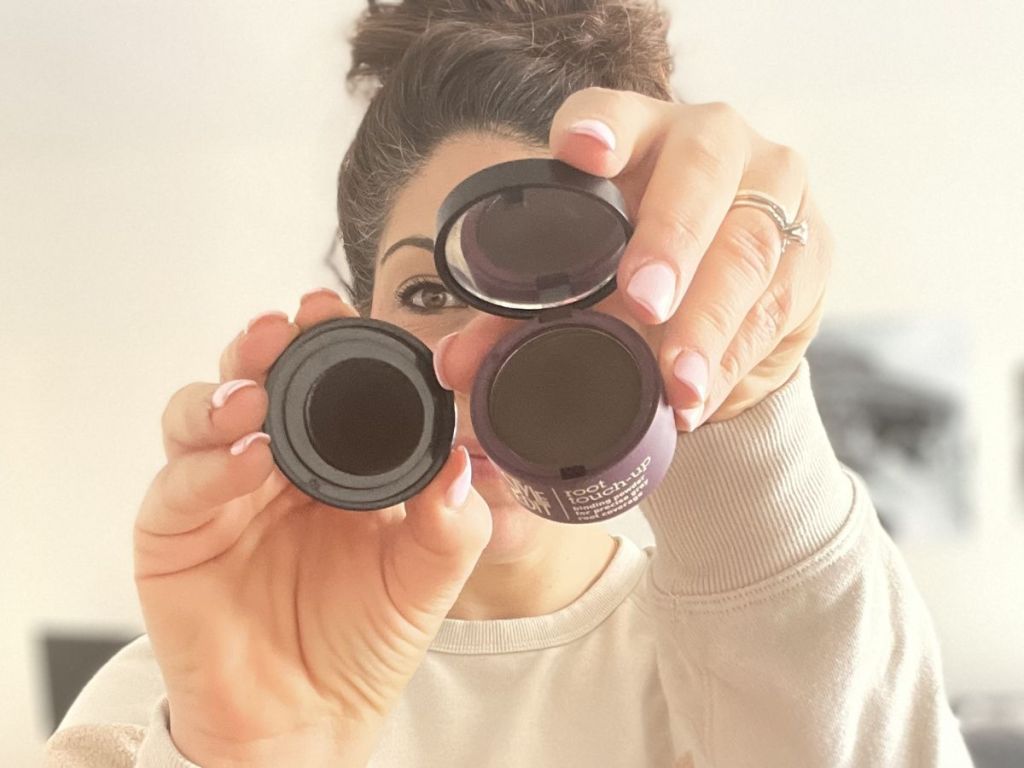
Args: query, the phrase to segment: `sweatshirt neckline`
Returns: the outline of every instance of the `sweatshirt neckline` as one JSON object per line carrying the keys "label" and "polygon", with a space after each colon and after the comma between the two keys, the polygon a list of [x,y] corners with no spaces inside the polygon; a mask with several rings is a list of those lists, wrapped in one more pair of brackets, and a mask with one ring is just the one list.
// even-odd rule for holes
{"label": "sweatshirt neckline", "polygon": [[500,619],[470,620],[445,618],[430,647],[431,651],[459,654],[491,654],[534,650],[568,643],[588,633],[605,620],[632,591],[647,568],[648,553],[630,539],[621,535],[611,534],[617,542],[616,550],[605,569],[589,588],[573,602],[555,612],[538,616]]}

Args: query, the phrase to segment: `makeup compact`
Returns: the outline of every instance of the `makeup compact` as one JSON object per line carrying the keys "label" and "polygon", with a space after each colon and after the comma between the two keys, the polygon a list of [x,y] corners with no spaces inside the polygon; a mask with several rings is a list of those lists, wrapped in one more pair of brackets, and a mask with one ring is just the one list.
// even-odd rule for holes
{"label": "makeup compact", "polygon": [[469,403],[474,432],[485,451],[501,471],[518,503],[537,514],[559,522],[582,523],[608,519],[633,507],[661,481],[674,453],[677,435],[673,412],[665,398],[659,365],[643,337],[629,325],[609,314],[585,309],[615,291],[617,266],[633,230],[620,191],[612,182],[553,159],[533,158],[492,165],[460,182],[443,201],[438,212],[434,262],[440,278],[465,302],[488,313],[529,320],[497,343],[486,355],[475,380]]}
{"label": "makeup compact", "polygon": [[[553,159],[531,158],[496,164],[469,176],[452,189],[438,209],[434,259],[439,277],[461,300],[488,313],[527,320],[487,352],[471,392],[470,414],[476,436],[522,506],[548,519],[569,523],[596,522],[627,511],[658,485],[672,458],[678,434],[656,360],[639,332],[609,314],[585,309],[614,292],[616,268],[632,232],[620,190],[610,181]],[[264,430],[271,435],[271,450],[282,473],[313,498],[344,509],[378,509],[401,502],[423,489],[444,465],[457,429],[453,394],[439,385],[434,374],[430,349],[407,331],[385,321],[340,317],[314,326],[295,339],[272,366],[266,386],[270,399]]]}
{"label": "makeup compact", "polygon": [[431,349],[411,333],[393,324],[373,319],[344,317],[320,322],[295,338],[272,365],[265,385],[269,396],[268,412],[262,430],[271,436],[270,447],[277,466],[290,481],[310,496],[329,505],[351,510],[379,509],[400,503],[423,489],[443,466],[451,450],[457,425],[453,392],[441,387],[434,374]]}

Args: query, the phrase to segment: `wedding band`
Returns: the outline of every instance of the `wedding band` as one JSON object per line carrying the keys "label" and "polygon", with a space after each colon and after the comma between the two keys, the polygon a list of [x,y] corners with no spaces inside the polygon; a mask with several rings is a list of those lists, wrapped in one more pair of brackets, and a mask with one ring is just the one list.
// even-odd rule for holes
{"label": "wedding band", "polygon": [[791,240],[806,246],[808,233],[808,227],[805,219],[798,222],[790,220],[783,206],[771,197],[755,190],[741,189],[737,194],[730,208],[744,206],[754,207],[765,212],[772,218],[779,230],[783,240],[783,252]]}

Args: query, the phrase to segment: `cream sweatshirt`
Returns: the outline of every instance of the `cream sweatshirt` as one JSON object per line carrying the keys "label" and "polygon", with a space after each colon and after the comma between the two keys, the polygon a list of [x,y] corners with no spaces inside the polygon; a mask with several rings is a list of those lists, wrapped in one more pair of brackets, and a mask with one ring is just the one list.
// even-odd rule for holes
{"label": "cream sweatshirt", "polygon": [[[680,435],[673,463],[658,489],[639,504],[655,535],[655,545],[642,548],[618,535],[615,555],[599,578],[574,603],[547,615],[515,619],[445,620],[421,665],[386,721],[369,768],[591,767],[612,768],[803,768],[853,766],[972,766],[944,690],[940,654],[931,619],[899,553],[880,525],[863,480],[836,460],[820,421],[805,360],[786,384],[740,416]],[[87,684],[45,747],[46,766],[192,768],[169,737],[167,700],[148,640],[144,635],[120,651]]]}

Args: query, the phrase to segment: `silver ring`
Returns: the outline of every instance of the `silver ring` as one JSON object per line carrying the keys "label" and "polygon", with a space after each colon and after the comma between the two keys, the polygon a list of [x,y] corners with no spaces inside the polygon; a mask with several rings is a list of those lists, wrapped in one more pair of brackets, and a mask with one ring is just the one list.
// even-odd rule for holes
{"label": "silver ring", "polygon": [[791,240],[806,246],[808,233],[808,226],[805,219],[798,222],[790,220],[783,206],[771,197],[755,190],[741,189],[737,194],[730,208],[744,206],[754,207],[767,213],[777,225],[783,240],[782,247],[783,252]]}

